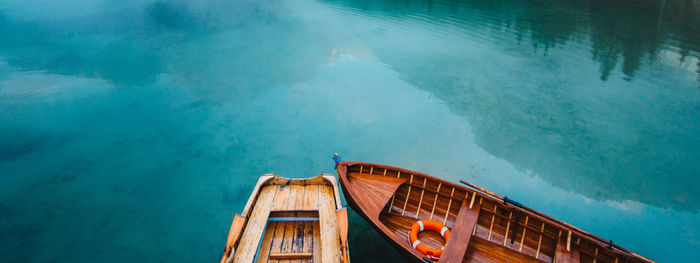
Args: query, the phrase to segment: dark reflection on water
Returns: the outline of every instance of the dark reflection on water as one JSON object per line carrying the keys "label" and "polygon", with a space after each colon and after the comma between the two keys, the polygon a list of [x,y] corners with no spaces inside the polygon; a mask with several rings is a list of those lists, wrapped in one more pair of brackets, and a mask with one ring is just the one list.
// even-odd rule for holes
{"label": "dark reflection on water", "polygon": [[[381,60],[402,73],[403,78],[447,102],[451,109],[470,118],[478,144],[490,153],[511,162],[521,169],[534,172],[556,186],[599,200],[634,200],[660,207],[696,211],[700,208],[699,173],[700,135],[700,102],[697,73],[686,69],[696,67],[700,52],[700,14],[700,1],[513,1],[336,1],[353,13],[371,16],[382,16],[409,24],[410,19],[433,25],[428,30],[444,31],[442,36],[419,52],[406,51],[400,47],[387,48],[378,43],[375,53]],[[512,73],[494,74],[491,58],[475,60],[468,41],[500,47],[538,63],[503,64],[500,70]],[[565,71],[594,61],[599,65],[599,79],[591,79],[585,74]],[[453,49],[450,57],[425,49],[440,49],[449,42],[464,43],[461,48]],[[530,45],[534,54],[525,55],[517,48]],[[610,75],[618,68],[624,74],[614,78]],[[646,74],[634,78],[642,68]]]}
{"label": "dark reflection on water", "polygon": [[653,63],[660,49],[664,49],[664,45],[676,47],[681,55],[680,62],[685,61],[690,56],[697,58],[700,51],[700,29],[696,26],[700,21],[700,1],[687,0],[683,1],[603,1],[598,0],[590,2],[590,11],[593,15],[589,24],[591,37],[593,42],[593,58],[600,63],[601,78],[606,80],[621,58],[622,60],[622,70],[628,79],[632,78],[647,57],[647,63]]}
{"label": "dark reflection on water", "polygon": [[700,1],[694,0],[667,1],[663,0],[618,0],[614,1],[598,0],[504,0],[492,1],[471,0],[463,1],[435,1],[429,0],[407,1],[394,1],[332,0],[327,2],[337,3],[367,11],[380,11],[395,16],[406,16],[421,15],[439,23],[458,23],[470,29],[479,28],[489,28],[513,33],[518,41],[525,37],[532,39],[534,51],[542,49],[546,55],[548,50],[572,41],[580,41],[584,38],[591,38],[591,58],[600,64],[600,80],[607,80],[614,69],[619,65],[627,80],[632,79],[643,63],[653,63],[661,50],[669,48],[676,49],[680,54],[679,62],[684,62],[690,57],[699,58],[700,49]]}

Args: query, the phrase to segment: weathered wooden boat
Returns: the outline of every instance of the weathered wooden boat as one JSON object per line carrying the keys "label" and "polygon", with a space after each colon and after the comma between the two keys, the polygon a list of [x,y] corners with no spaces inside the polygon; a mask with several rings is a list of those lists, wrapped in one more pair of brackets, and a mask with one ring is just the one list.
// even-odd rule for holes
{"label": "weathered wooden boat", "polygon": [[242,213],[234,217],[227,240],[226,247],[221,262],[242,262],[246,263],[257,262],[321,262],[325,263],[348,262],[347,239],[347,209],[342,207],[334,175],[322,174],[312,178],[302,179],[287,179],[274,174],[266,174],[259,179]]}
{"label": "weathered wooden boat", "polygon": [[[417,172],[389,166],[367,163],[342,161],[336,166],[340,182],[348,204],[405,256],[413,262],[566,262],[654,262],[603,239],[508,199],[465,182],[469,187],[459,185]],[[440,234],[432,231],[422,231],[426,223],[437,225],[437,229],[444,225],[451,233],[446,241]],[[426,248],[435,250],[427,255],[416,250],[422,245],[425,253]],[[418,234],[419,243],[408,236]]]}

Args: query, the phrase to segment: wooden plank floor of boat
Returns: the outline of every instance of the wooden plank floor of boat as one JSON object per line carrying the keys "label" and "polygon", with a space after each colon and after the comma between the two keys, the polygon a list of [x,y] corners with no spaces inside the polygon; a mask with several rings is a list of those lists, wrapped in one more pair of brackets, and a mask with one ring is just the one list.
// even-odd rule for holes
{"label": "wooden plank floor of boat", "polygon": [[[234,262],[272,262],[276,263],[289,262],[299,263],[312,262],[340,262],[340,243],[338,237],[337,219],[335,214],[336,208],[334,191],[331,186],[320,184],[312,184],[308,185],[287,185],[280,188],[280,185],[266,185],[261,190],[241,239]],[[284,217],[284,220],[277,221],[269,216],[286,212],[303,214],[303,216],[292,216]],[[309,219],[315,217],[308,214],[314,214],[317,220]]]}

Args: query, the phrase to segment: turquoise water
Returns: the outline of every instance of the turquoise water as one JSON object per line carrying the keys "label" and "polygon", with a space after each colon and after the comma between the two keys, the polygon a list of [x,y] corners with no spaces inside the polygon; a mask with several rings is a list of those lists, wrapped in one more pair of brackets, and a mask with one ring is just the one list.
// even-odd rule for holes
{"label": "turquoise water", "polygon": [[[143,261],[210,262],[219,260],[233,213],[241,211],[258,176],[271,171],[287,177],[305,177],[332,171],[331,153],[340,152],[345,159],[388,164],[421,171],[454,181],[464,179],[519,201],[660,262],[692,262],[700,256],[700,28],[700,1],[617,0],[313,1],[304,0],[230,1],[55,1],[0,1],[0,252],[4,262],[106,262]],[[360,217],[351,213],[351,248],[354,262],[403,260]]]}

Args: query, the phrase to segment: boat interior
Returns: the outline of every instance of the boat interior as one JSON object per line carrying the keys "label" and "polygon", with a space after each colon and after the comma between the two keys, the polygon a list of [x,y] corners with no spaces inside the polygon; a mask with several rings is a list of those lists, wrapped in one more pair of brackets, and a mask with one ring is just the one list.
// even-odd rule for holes
{"label": "boat interior", "polygon": [[355,164],[347,166],[347,178],[352,187],[359,187],[373,193],[374,205],[364,205],[367,215],[371,217],[378,216],[378,221],[389,229],[390,235],[406,249],[412,250],[408,237],[411,226],[418,220],[433,220],[441,223],[451,229],[452,233],[450,239],[462,239],[447,244],[440,234],[432,231],[421,231],[418,236],[422,243],[429,247],[436,248],[445,247],[440,262],[554,262],[556,257],[556,262],[643,262],[633,258],[617,255],[608,247],[602,246],[597,242],[582,237],[545,219],[509,205],[504,204],[503,201],[488,197],[471,189],[406,170],[392,169],[385,166]]}
{"label": "boat interior", "polygon": [[288,262],[300,263],[305,262],[341,262],[341,247],[339,239],[336,213],[336,209],[340,207],[340,200],[338,195],[334,177],[329,175],[325,179],[322,175],[309,179],[296,179],[292,180],[276,176],[262,177],[242,214],[247,219],[232,257],[226,262],[273,262],[277,263]]}

